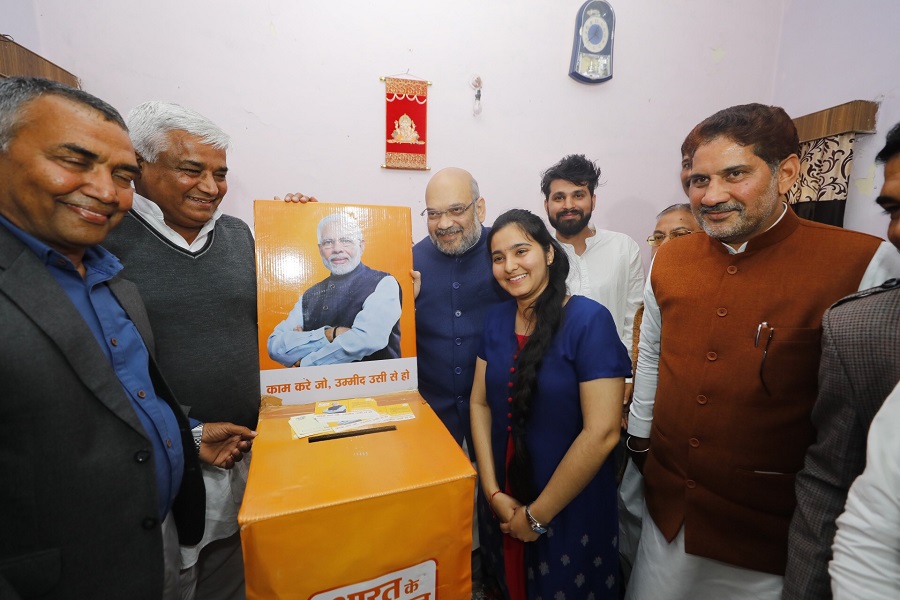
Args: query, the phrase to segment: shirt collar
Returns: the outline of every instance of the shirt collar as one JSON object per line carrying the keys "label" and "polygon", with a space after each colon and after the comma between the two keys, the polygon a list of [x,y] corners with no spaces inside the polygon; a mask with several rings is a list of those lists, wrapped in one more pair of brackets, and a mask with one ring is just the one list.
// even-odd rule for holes
{"label": "shirt collar", "polygon": [[[0,224],[37,256],[45,266],[69,269],[77,271],[75,265],[65,256],[42,241],[21,229],[0,214]],[[86,248],[82,261],[85,269],[98,271],[106,274],[111,277],[123,269],[117,257],[101,246],[94,245]]]}
{"label": "shirt collar", "polygon": [[[744,252],[746,249],[750,240],[748,240],[736,249],[725,243],[721,242],[726,248],[730,254],[736,254]],[[764,233],[768,232],[780,223],[787,213],[788,207],[786,203],[782,202],[782,207],[783,209],[781,214],[778,218]]]}
{"label": "shirt collar", "polygon": [[214,228],[217,220],[221,217],[223,213],[220,207],[216,208],[210,220],[203,225],[194,241],[189,244],[180,234],[166,224],[163,213],[156,203],[135,192],[134,195],[132,209],[157,231],[167,239],[186,249],[190,250],[203,245],[209,232]]}

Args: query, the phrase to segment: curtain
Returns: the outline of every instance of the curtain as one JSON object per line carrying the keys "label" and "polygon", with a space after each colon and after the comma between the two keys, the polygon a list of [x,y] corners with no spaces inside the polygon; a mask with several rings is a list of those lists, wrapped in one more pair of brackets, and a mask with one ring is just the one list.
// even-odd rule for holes
{"label": "curtain", "polygon": [[789,203],[798,216],[818,222],[839,226],[843,225],[844,210],[847,198],[850,172],[852,164],[855,132],[811,140],[801,144],[800,163],[800,175],[787,195]]}

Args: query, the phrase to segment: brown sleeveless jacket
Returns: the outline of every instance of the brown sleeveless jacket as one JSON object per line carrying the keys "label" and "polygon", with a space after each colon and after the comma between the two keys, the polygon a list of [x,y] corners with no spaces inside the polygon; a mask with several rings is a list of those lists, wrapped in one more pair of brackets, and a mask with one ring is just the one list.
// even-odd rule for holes
{"label": "brown sleeveless jacket", "polygon": [[657,253],[650,278],[661,313],[659,381],[655,400],[650,451],[645,469],[646,501],[654,522],[670,542],[684,523],[685,551],[762,572],[784,574],[788,529],[795,503],[794,476],[802,467],[806,449],[815,439],[809,416],[816,398],[822,314],[833,302],[857,290],[864,273],[881,241],[873,236],[801,220],[790,209],[776,226],[751,240],[743,253],[731,255],[720,242],[700,234],[674,240]]}

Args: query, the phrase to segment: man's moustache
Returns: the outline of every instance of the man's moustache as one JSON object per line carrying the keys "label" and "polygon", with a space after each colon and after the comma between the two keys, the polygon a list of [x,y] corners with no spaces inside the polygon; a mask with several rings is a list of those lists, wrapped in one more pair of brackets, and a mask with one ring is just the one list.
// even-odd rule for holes
{"label": "man's moustache", "polygon": [[461,226],[458,225],[456,226],[444,229],[439,229],[441,228],[436,229],[436,235],[449,235],[457,233],[460,233],[464,231]]}
{"label": "man's moustache", "polygon": [[721,203],[711,206],[707,206],[705,205],[701,206],[699,210],[700,214],[707,214],[712,212],[741,211],[741,205],[734,203]]}

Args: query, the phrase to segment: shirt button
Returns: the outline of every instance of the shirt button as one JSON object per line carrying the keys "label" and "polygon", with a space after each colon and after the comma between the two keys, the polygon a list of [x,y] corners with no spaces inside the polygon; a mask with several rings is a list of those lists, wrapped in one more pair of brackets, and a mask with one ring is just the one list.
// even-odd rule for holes
{"label": "shirt button", "polygon": [[696,448],[700,446],[700,441],[696,438],[689,438],[689,443],[692,448]]}
{"label": "shirt button", "polygon": [[144,390],[140,390],[137,392],[137,396],[142,399],[146,398],[146,393]]}
{"label": "shirt button", "polygon": [[715,352],[709,352],[705,355],[709,361],[713,361],[717,360],[717,353]]}
{"label": "shirt button", "polygon": [[66,261],[63,259],[57,259],[56,261],[56,265],[60,267],[62,267],[66,265]]}
{"label": "shirt button", "polygon": [[686,483],[686,487],[690,489],[694,489],[696,486],[696,482],[693,480],[687,480]]}
{"label": "shirt button", "polygon": [[459,289],[460,287],[460,283],[458,282],[453,282],[452,287],[455,289]]}
{"label": "shirt button", "polygon": [[454,341],[457,346],[461,345],[462,341],[462,339],[460,338],[456,338]]}
{"label": "shirt button", "polygon": [[512,417],[512,413],[508,413],[507,416],[510,420]]}
{"label": "shirt button", "polygon": [[329,284],[328,288],[330,289],[334,289],[335,287],[336,286],[332,283],[330,284]]}
{"label": "shirt button", "polygon": [[147,451],[139,451],[135,453],[134,458],[138,463],[143,463],[149,460],[151,454]]}
{"label": "shirt button", "polygon": [[515,367],[511,367],[510,369],[510,373],[515,373]]}
{"label": "shirt button", "polygon": [[514,386],[513,382],[509,382],[508,385],[509,388],[512,388]]}
{"label": "shirt button", "polygon": [[698,404],[704,405],[707,404],[708,400],[706,396],[702,395],[697,395],[697,400]]}
{"label": "shirt button", "polygon": [[329,307],[326,305],[324,305],[323,308],[323,310],[328,310]]}
{"label": "shirt button", "polygon": [[508,426],[507,429],[508,432],[511,432],[512,428],[511,426]]}
{"label": "shirt button", "polygon": [[156,527],[158,521],[156,518],[148,517],[143,519],[141,525],[146,530],[150,530]]}
{"label": "shirt button", "polygon": [[718,308],[716,312],[716,313],[719,317],[723,317],[727,315],[728,312],[726,308],[722,307],[724,308]]}
{"label": "shirt button", "polygon": [[735,274],[738,272],[738,268],[733,265],[729,265],[726,270],[728,274]]}
{"label": "shirt button", "polygon": [[165,443],[166,443],[167,448],[171,448],[172,446],[171,440],[169,439],[167,439]]}
{"label": "shirt button", "polygon": [[461,367],[456,367],[454,370],[454,372],[458,375],[462,373],[462,371]]}
{"label": "shirt button", "polygon": [[457,396],[457,402],[461,404],[464,402],[464,398],[461,396]]}
{"label": "shirt button", "polygon": [[513,398],[512,397],[508,397],[508,403],[512,404],[511,403],[513,402]]}
{"label": "shirt button", "polygon": [[115,338],[111,338],[110,341],[111,345],[114,346],[114,347],[118,345],[118,340]]}
{"label": "shirt button", "polygon": [[456,310],[454,314],[455,314],[456,317],[460,317],[462,313],[460,310]]}

